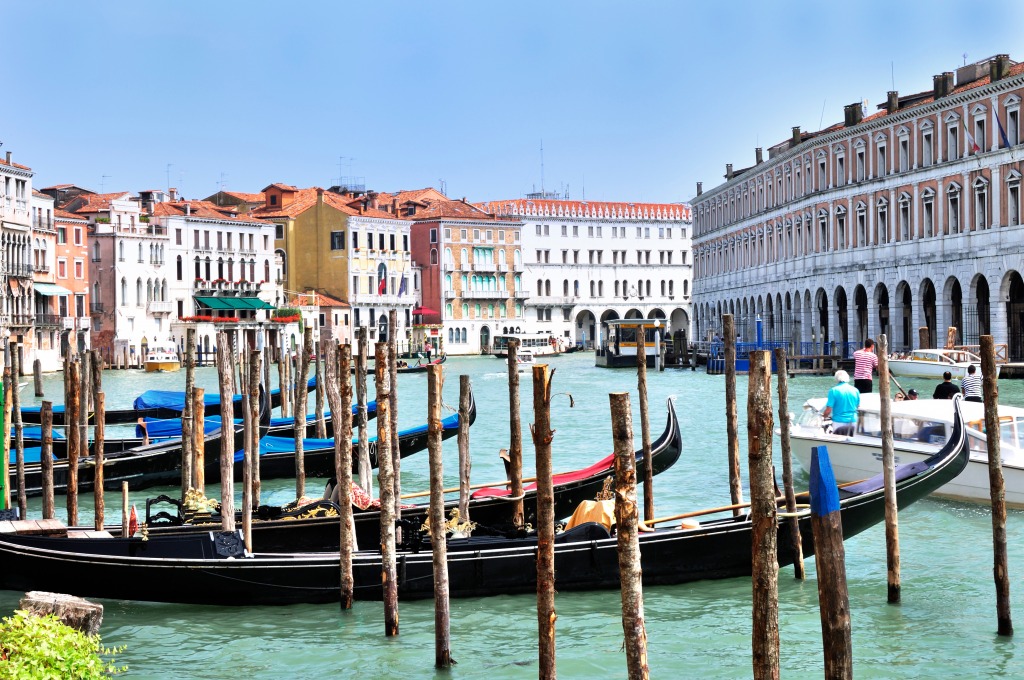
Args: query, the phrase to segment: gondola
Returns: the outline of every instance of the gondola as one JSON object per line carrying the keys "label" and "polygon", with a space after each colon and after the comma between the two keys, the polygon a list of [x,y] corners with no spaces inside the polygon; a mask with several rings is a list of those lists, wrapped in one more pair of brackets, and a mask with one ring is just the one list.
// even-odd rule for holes
{"label": "gondola", "polygon": [[[211,534],[177,538],[178,548],[158,541],[56,538],[43,539],[26,536],[0,536],[0,587],[18,591],[52,589],[58,582],[63,590],[77,596],[219,605],[263,605],[338,601],[340,572],[337,553],[245,554],[238,534]],[[751,518],[744,515],[703,522],[696,527],[660,530],[639,535],[644,585],[668,584],[751,575]],[[449,540],[448,564],[450,596],[459,597],[535,592],[536,540],[471,538]],[[555,545],[556,588],[560,591],[618,588],[617,538],[609,535],[602,525],[586,524],[561,535]],[[944,448],[926,461],[896,468],[896,487],[898,504],[903,509],[958,475],[967,464],[969,451],[959,410],[957,424]],[[856,535],[885,519],[882,475],[839,490],[844,539]],[[401,553],[398,558],[399,599],[429,598],[432,594],[432,553],[428,550]],[[368,550],[353,556],[355,594],[358,599],[382,598],[380,554]],[[809,514],[800,514],[804,556],[815,554]],[[779,566],[789,565],[794,557],[784,537],[779,539]],[[777,529],[785,535],[789,527],[782,522]]]}
{"label": "gondola", "polygon": [[[298,514],[283,514],[280,508],[259,507],[260,521],[253,521],[253,542],[258,550],[265,552],[327,551],[339,549],[338,507],[327,499],[309,506]],[[606,480],[613,474],[613,456],[609,455],[586,468],[554,475],[555,516],[568,517],[582,501],[593,499],[602,489]],[[511,511],[510,492],[506,487],[490,487],[476,490],[470,500],[470,517],[474,522],[486,527],[501,527],[509,524]],[[666,404],[667,418],[664,431],[652,445],[653,474],[658,474],[674,465],[681,453],[681,435],[674,405],[671,399]],[[168,498],[169,502],[179,507],[175,512],[164,511],[160,521],[151,521],[148,508],[145,520],[153,537],[184,532],[206,532],[214,525],[220,525],[220,516],[189,517],[181,512],[179,503]],[[354,522],[359,546],[369,546],[379,544],[379,513],[373,509],[354,511]],[[527,522],[536,525],[536,489],[533,483],[524,486],[524,515]],[[425,503],[402,509],[403,522],[412,528],[423,524],[427,509]],[[644,467],[642,449],[636,452],[638,477],[642,478]],[[455,500],[446,504],[446,515],[458,505]]]}
{"label": "gondola", "polygon": [[[179,418],[184,409],[185,393],[180,391],[150,390],[135,398],[132,409],[115,409],[107,410],[105,420],[106,424],[116,424],[135,423],[140,418],[154,418],[158,419]],[[207,393],[204,398],[206,416],[220,415],[220,398],[218,393]],[[22,419],[25,424],[41,424],[41,406],[27,406],[22,408]],[[53,409],[53,425],[65,425],[65,406],[54,404]],[[278,408],[281,403],[281,395],[279,387],[270,390],[270,409]],[[241,407],[242,395],[236,393],[233,397],[235,417],[241,417]],[[316,390],[316,380],[314,376],[307,381],[307,394]],[[94,414],[90,413],[90,423]]]}
{"label": "gondola", "polygon": [[440,365],[444,364],[447,358],[447,354],[442,354],[440,357],[427,363],[422,363],[414,365],[399,366],[396,370],[398,374],[413,373],[421,373],[427,371],[429,366],[436,365]]}

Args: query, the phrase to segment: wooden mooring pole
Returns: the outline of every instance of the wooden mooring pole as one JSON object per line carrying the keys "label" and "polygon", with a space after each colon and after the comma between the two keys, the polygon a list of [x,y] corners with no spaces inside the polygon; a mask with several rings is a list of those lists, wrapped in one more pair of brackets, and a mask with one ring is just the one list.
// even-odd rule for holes
{"label": "wooden mooring pole", "polygon": [[121,537],[126,538],[131,537],[130,530],[130,511],[129,486],[127,481],[123,481],[121,487],[122,506]]}
{"label": "wooden mooring pole", "polygon": [[81,450],[81,431],[78,425],[78,416],[80,405],[80,395],[79,362],[71,358],[68,365],[66,389],[69,397],[65,404],[65,429],[68,451],[67,488],[66,493],[68,520],[69,526],[77,526],[79,522],[78,511],[78,469]]}
{"label": "wooden mooring pole", "polygon": [[510,339],[507,346],[507,352],[510,404],[510,436],[509,459],[511,471],[509,478],[512,483],[510,492],[513,499],[518,499],[512,501],[512,521],[517,526],[521,526],[525,520],[524,516],[522,470],[522,438],[520,412],[519,377],[517,363],[519,344],[519,339]]}
{"label": "wooden mooring pole", "polygon": [[375,365],[377,416],[377,449],[378,483],[380,495],[380,517],[382,578],[386,637],[397,636],[399,632],[398,592],[396,560],[395,505],[391,444],[390,403],[390,377],[386,342],[377,342],[375,348]]}
{"label": "wooden mooring pole", "polygon": [[[401,506],[401,453],[399,443],[398,410],[397,348],[398,316],[397,310],[389,310],[389,330],[387,340],[387,349],[389,378],[391,389],[389,398],[393,472],[394,485],[395,515],[396,521],[400,520],[402,515]],[[402,531],[401,526],[396,525],[396,542],[402,543]]]}
{"label": "wooden mooring pole", "polygon": [[880,334],[877,344],[881,432],[883,476],[885,508],[885,529],[887,568],[887,602],[892,603],[899,603],[901,598],[901,572],[898,521],[898,509],[895,478],[895,456],[894,452],[890,376],[888,364],[888,347],[886,335]]}
{"label": "wooden mooring pole", "polygon": [[798,519],[795,515],[797,509],[794,489],[788,401],[788,386],[787,353],[785,348],[774,348],[774,358],[777,369],[778,389],[778,406],[783,474],[783,484],[787,513],[790,517],[785,520],[789,530],[790,547],[794,556],[793,562],[795,578],[802,581],[805,577],[805,570],[802,547],[802,541]]}
{"label": "wooden mooring pole", "polygon": [[94,526],[96,531],[103,531],[104,527],[105,504],[104,493],[104,459],[105,437],[105,394],[101,391],[95,394],[94,400],[96,421],[93,450],[94,466]]}
{"label": "wooden mooring pole", "polygon": [[340,348],[330,341],[325,358],[325,387],[331,412],[334,435],[334,464],[339,511],[340,535],[340,601],[342,610],[351,610],[354,598],[354,581],[351,555],[356,551],[351,489],[352,485],[352,420],[351,345],[347,344]]}
{"label": "wooden mooring pole", "polygon": [[205,388],[194,388],[192,400],[192,451],[194,460],[193,464],[194,488],[199,492],[205,495]]}
{"label": "wooden mooring pole", "polygon": [[182,500],[189,489],[195,487],[195,478],[196,474],[194,469],[195,459],[193,448],[193,405],[195,385],[196,333],[195,328],[187,328],[186,333],[185,362],[185,403],[181,418],[182,426],[182,465],[181,486]]}
{"label": "wooden mooring pole", "polygon": [[448,668],[454,664],[451,654],[450,627],[449,584],[447,560],[444,487],[443,472],[441,409],[443,379],[442,366],[432,364],[427,370],[428,433],[427,440],[429,454],[430,482],[429,520],[432,551],[433,573],[435,648],[435,668]]}
{"label": "wooden mooring pole", "polygon": [[4,490],[0,501],[0,509],[7,510],[12,509],[10,484],[9,451],[9,444],[11,440],[12,402],[12,388],[15,382],[12,378],[9,362],[3,369],[3,401],[2,444],[0,448],[3,452],[0,468],[3,474],[0,484]]}
{"label": "wooden mooring pole", "polygon": [[293,416],[296,478],[296,498],[300,500],[305,494],[305,484],[306,478],[303,440],[306,435],[308,395],[307,388],[309,360],[313,347],[311,326],[307,325],[304,330],[302,348],[296,362],[295,397]]}
{"label": "wooden mooring pole", "polygon": [[[1005,491],[1002,470],[999,437],[987,436],[989,479],[992,512],[993,550],[993,572],[996,590],[997,610],[997,633],[1002,636],[1013,636],[1010,599],[1010,583],[1008,569]],[[992,335],[981,335],[980,342],[986,432],[992,433],[1001,432],[998,414],[998,367],[995,362],[995,345]]]}
{"label": "wooden mooring pole", "polygon": [[249,507],[255,510],[260,504],[260,495],[261,491],[259,443],[261,438],[259,410],[259,388],[261,381],[263,350],[249,350],[250,359],[248,399],[248,406],[251,422],[251,447],[253,452],[250,477],[250,481],[247,486],[250,490]]}
{"label": "wooden mooring pole", "polygon": [[460,375],[459,425],[457,438],[459,459],[459,515],[462,522],[470,523],[470,512],[469,508],[471,475],[470,436],[469,416],[471,400],[471,386],[470,375]]}
{"label": "wooden mooring pole", "polygon": [[329,347],[332,343],[321,337],[318,346],[315,359],[315,378],[316,382],[315,399],[315,433],[317,438],[323,439],[327,437],[327,433],[325,417],[325,387],[323,383],[325,379],[323,367],[326,359],[326,353]]}
{"label": "wooden mooring pole", "polygon": [[645,332],[641,328],[637,334],[637,361],[639,406],[641,430],[641,437],[644,466],[643,484],[644,500],[644,520],[650,520],[655,518],[653,482],[653,468],[650,427],[648,405]]}
{"label": "wooden mooring pole", "polygon": [[12,394],[12,406],[14,422],[16,479],[18,492],[19,519],[27,519],[27,494],[25,486],[24,427],[23,423],[18,385],[18,380],[21,373],[21,344],[12,344],[11,349],[12,372],[14,376]]}
{"label": "wooden mooring pole", "polygon": [[750,478],[750,513],[752,545],[753,619],[752,639],[753,659],[753,675],[756,680],[778,679],[780,670],[779,647],[778,594],[777,506],[772,459],[773,421],[771,391],[771,354],[767,351],[754,351],[749,354],[747,417],[748,443],[748,466]]}
{"label": "wooden mooring pole", "polygon": [[[246,348],[242,353],[242,357],[239,363],[239,383],[242,400],[243,439],[242,492],[241,510],[242,534],[246,550],[252,551],[252,472],[254,452],[252,435],[254,426],[258,429],[258,423],[253,422],[249,398],[249,352]],[[258,446],[258,435],[255,440]]]}
{"label": "wooden mooring pole", "polygon": [[[551,374],[547,365],[541,364],[532,367],[534,422],[531,428],[536,457],[537,515],[537,609],[539,640],[539,679],[556,678],[556,656],[555,625],[557,618],[555,606],[554,518],[554,501],[552,471],[552,440],[554,433],[551,428],[550,413],[550,384]],[[514,360],[510,358],[510,366],[514,366]],[[509,351],[511,356],[511,341]]]}
{"label": "wooden mooring pole", "polygon": [[635,459],[630,399],[628,393],[611,393],[610,397],[611,417],[614,447],[615,497],[615,514],[621,595],[622,619],[627,666],[627,677],[631,680],[645,679],[649,677],[640,548],[638,535],[639,525],[639,515],[637,505]]}
{"label": "wooden mooring pole", "polygon": [[41,410],[41,475],[42,497],[42,509],[43,519],[55,519],[54,483],[52,450],[53,446],[53,419],[52,402],[43,400]]}
{"label": "wooden mooring pole", "polygon": [[280,396],[280,416],[283,418],[288,416],[287,399],[287,393],[286,360],[284,331],[280,331],[280,344],[277,348],[277,359],[278,385]]}
{"label": "wooden mooring pole", "polygon": [[235,449],[232,376],[233,376],[232,356],[233,352],[226,333],[221,331],[217,335],[217,365],[219,385],[221,425],[220,463],[221,505],[221,530],[233,532],[236,528],[234,502],[234,453]]}
{"label": "wooden mooring pole", "polygon": [[852,638],[848,590],[845,569],[845,556],[838,489],[825,446],[812,447],[810,479],[811,524],[814,540],[818,592],[822,630],[825,678],[832,680],[847,680],[853,678]]}
{"label": "wooden mooring pole", "polygon": [[[356,359],[356,394],[358,406],[358,434],[357,463],[359,484],[367,494],[372,495],[372,469],[370,463],[368,433],[367,374],[368,337],[366,327],[360,327],[358,333],[358,355]],[[378,420],[380,416],[378,403]]]}
{"label": "wooden mooring pole", "polygon": [[33,366],[34,388],[36,397],[43,397],[44,395],[42,379],[42,375],[41,360],[37,358],[33,362]]}
{"label": "wooden mooring pole", "polygon": [[[732,314],[727,314],[723,316],[726,401],[726,414],[727,442],[730,494],[732,504],[737,505],[743,503],[742,487],[740,469],[740,464],[736,386],[736,333],[734,325],[734,318]],[[742,512],[737,510],[733,514],[738,516]]]}

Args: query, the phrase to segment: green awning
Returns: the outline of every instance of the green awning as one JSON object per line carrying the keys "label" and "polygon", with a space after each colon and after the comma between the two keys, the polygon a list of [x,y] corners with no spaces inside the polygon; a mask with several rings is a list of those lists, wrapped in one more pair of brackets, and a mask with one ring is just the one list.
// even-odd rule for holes
{"label": "green awning", "polygon": [[208,309],[221,310],[244,310],[267,309],[274,309],[274,306],[256,297],[213,297],[197,296],[193,299],[200,305]]}
{"label": "green awning", "polygon": [[34,283],[33,287],[36,293],[46,296],[60,296],[71,295],[72,291],[56,284],[38,282],[40,283]]}

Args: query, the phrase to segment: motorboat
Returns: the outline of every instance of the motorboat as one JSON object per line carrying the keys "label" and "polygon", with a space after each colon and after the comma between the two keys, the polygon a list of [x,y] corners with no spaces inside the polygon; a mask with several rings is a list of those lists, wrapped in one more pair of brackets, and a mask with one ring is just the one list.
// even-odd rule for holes
{"label": "motorboat", "polygon": [[145,372],[168,372],[179,371],[181,366],[177,350],[173,345],[157,346],[148,349],[145,361]]}
{"label": "motorboat", "polygon": [[516,359],[517,369],[519,373],[527,373],[532,371],[532,368],[535,364],[535,357],[533,351],[527,348],[522,348],[517,351]]}
{"label": "motorboat", "polygon": [[[958,349],[917,349],[906,355],[891,355],[888,361],[890,373],[897,377],[918,378],[942,380],[944,372],[949,371],[953,378],[959,380],[966,376],[968,367],[973,364],[980,370],[981,360],[979,356],[969,351]],[[997,363],[996,367],[998,378],[999,367]]]}
{"label": "motorboat", "polygon": [[[841,482],[859,480],[879,473],[882,469],[880,398],[877,393],[862,394],[854,435],[849,436],[832,434],[830,422],[821,416],[827,399],[817,398],[806,401],[802,413],[795,416],[790,432],[792,452],[803,468],[809,471],[812,446],[827,445],[836,479]],[[918,399],[892,402],[891,407],[895,464],[922,462],[949,438],[954,418],[953,400]],[[961,406],[966,424],[971,459],[963,472],[938,490],[935,495],[958,500],[989,503],[990,499],[987,443],[984,419],[984,404],[964,401]],[[999,405],[1000,452],[1007,505],[1024,508],[1024,408]]]}

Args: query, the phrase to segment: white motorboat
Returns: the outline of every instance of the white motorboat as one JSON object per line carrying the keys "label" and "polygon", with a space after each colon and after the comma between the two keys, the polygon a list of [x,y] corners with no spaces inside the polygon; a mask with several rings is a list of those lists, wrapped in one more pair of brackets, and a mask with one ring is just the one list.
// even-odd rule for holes
{"label": "white motorboat", "polygon": [[[849,436],[832,434],[830,424],[821,415],[827,399],[821,398],[807,400],[801,414],[792,414],[791,445],[793,454],[804,469],[809,471],[812,446],[827,446],[834,473],[839,482],[856,481],[882,472],[880,401],[878,393],[862,394],[855,434]],[[922,462],[941,447],[950,434],[953,420],[953,400],[919,399],[892,403],[895,464]],[[988,460],[983,404],[963,401],[962,408],[967,427],[971,458],[964,472],[935,492],[937,496],[974,502],[990,503]],[[1000,450],[1006,502],[1010,507],[1024,507],[1024,408],[999,405],[1001,439]]]}
{"label": "white motorboat", "polygon": [[180,365],[177,348],[173,345],[151,347],[147,352],[145,362],[145,368],[146,372],[167,372],[180,370]]}
{"label": "white motorboat", "polygon": [[[890,373],[896,377],[919,378],[941,380],[944,372],[949,371],[954,379],[959,380],[965,376],[970,365],[976,365],[980,372],[981,362],[980,357],[966,350],[948,349],[917,349],[904,356],[892,355],[888,361]],[[998,378],[999,365],[996,365]]]}
{"label": "white motorboat", "polygon": [[527,348],[522,348],[517,352],[516,359],[517,369],[519,373],[527,373],[532,371],[532,367],[536,363],[533,351]]}

